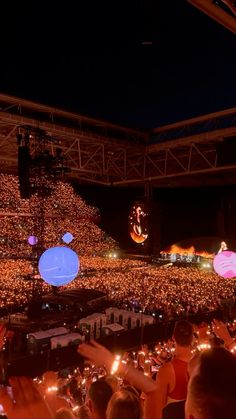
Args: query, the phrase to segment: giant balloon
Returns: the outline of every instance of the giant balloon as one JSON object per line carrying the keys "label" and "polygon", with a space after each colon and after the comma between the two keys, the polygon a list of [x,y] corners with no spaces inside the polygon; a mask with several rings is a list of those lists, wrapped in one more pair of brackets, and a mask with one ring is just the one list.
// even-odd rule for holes
{"label": "giant balloon", "polygon": [[69,244],[73,239],[73,235],[69,232],[68,232],[64,234],[62,238],[63,242],[67,244]]}
{"label": "giant balloon", "polygon": [[28,243],[32,246],[36,245],[38,242],[38,238],[36,236],[32,235],[33,236],[29,236],[28,239]]}
{"label": "giant balloon", "polygon": [[40,258],[38,268],[39,268],[39,272],[44,281],[50,285],[56,286],[60,286],[65,285],[72,281],[77,275],[79,270],[79,259],[77,254],[71,249],[67,247],[61,246],[50,248],[43,253]]}
{"label": "giant balloon", "polygon": [[216,255],[213,261],[213,266],[216,273],[225,278],[232,278],[236,277],[236,253],[231,251],[222,251],[222,252]]}

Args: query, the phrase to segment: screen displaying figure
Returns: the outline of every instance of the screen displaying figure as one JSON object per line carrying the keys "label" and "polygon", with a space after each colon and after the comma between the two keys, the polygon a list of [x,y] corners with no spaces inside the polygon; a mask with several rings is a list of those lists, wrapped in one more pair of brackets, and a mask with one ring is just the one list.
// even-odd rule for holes
{"label": "screen displaying figure", "polygon": [[137,243],[143,243],[148,237],[148,212],[146,207],[144,203],[139,203],[134,204],[131,209],[129,217],[129,230],[131,238]]}
{"label": "screen displaying figure", "polygon": [[224,251],[227,251],[228,249],[228,247],[225,241],[222,241],[221,244],[221,246],[219,250],[218,249],[218,254]]}

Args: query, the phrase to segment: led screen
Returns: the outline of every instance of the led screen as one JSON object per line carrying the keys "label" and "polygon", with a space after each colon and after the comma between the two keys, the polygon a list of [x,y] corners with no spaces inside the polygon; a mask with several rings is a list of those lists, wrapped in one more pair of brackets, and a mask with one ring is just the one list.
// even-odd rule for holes
{"label": "led screen", "polygon": [[148,236],[149,235],[148,228],[149,215],[147,205],[143,202],[135,202],[132,206],[129,215],[129,233],[133,241],[137,243],[144,243]]}

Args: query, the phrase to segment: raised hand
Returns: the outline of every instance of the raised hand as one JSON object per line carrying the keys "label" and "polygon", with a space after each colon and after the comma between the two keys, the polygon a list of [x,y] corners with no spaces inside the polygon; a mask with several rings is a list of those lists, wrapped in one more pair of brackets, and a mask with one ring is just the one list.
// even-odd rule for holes
{"label": "raised hand", "polygon": [[94,341],[89,342],[91,343],[82,343],[82,344],[78,346],[78,348],[77,352],[84,357],[93,363],[97,366],[103,366],[105,365],[110,371],[114,360],[114,355],[107,349],[103,346]]}
{"label": "raised hand", "polygon": [[221,321],[214,319],[212,323],[212,328],[216,336],[223,340],[226,346],[230,345],[231,344],[233,339],[232,338],[230,334],[226,324]]}
{"label": "raised hand", "polygon": [[13,397],[11,397],[5,386],[0,391],[0,401],[7,415],[8,419],[53,419],[53,415],[50,409],[40,393],[36,387],[32,379],[27,377],[13,377],[8,380],[12,389]]}

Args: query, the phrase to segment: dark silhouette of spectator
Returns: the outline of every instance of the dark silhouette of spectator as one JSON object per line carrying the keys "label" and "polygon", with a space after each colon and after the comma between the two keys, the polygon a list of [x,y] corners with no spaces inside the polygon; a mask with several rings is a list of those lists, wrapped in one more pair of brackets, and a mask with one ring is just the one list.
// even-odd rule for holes
{"label": "dark silhouette of spectator", "polygon": [[122,390],[118,391],[114,393],[108,404],[107,413],[107,419],[143,419],[143,411],[139,397],[132,391],[122,389]]}
{"label": "dark silhouette of spectator", "polygon": [[235,390],[236,376],[236,357],[230,352],[224,348],[217,347],[210,350],[202,352],[199,358],[199,362],[191,375],[188,387],[188,393],[185,408],[186,419],[236,419],[236,394]]}
{"label": "dark silhouette of spectator", "polygon": [[91,384],[90,386],[88,396],[89,394],[88,405],[90,410],[91,418],[92,419],[105,419],[106,417],[106,412],[108,403],[113,393],[111,386],[103,379],[99,379]]}

